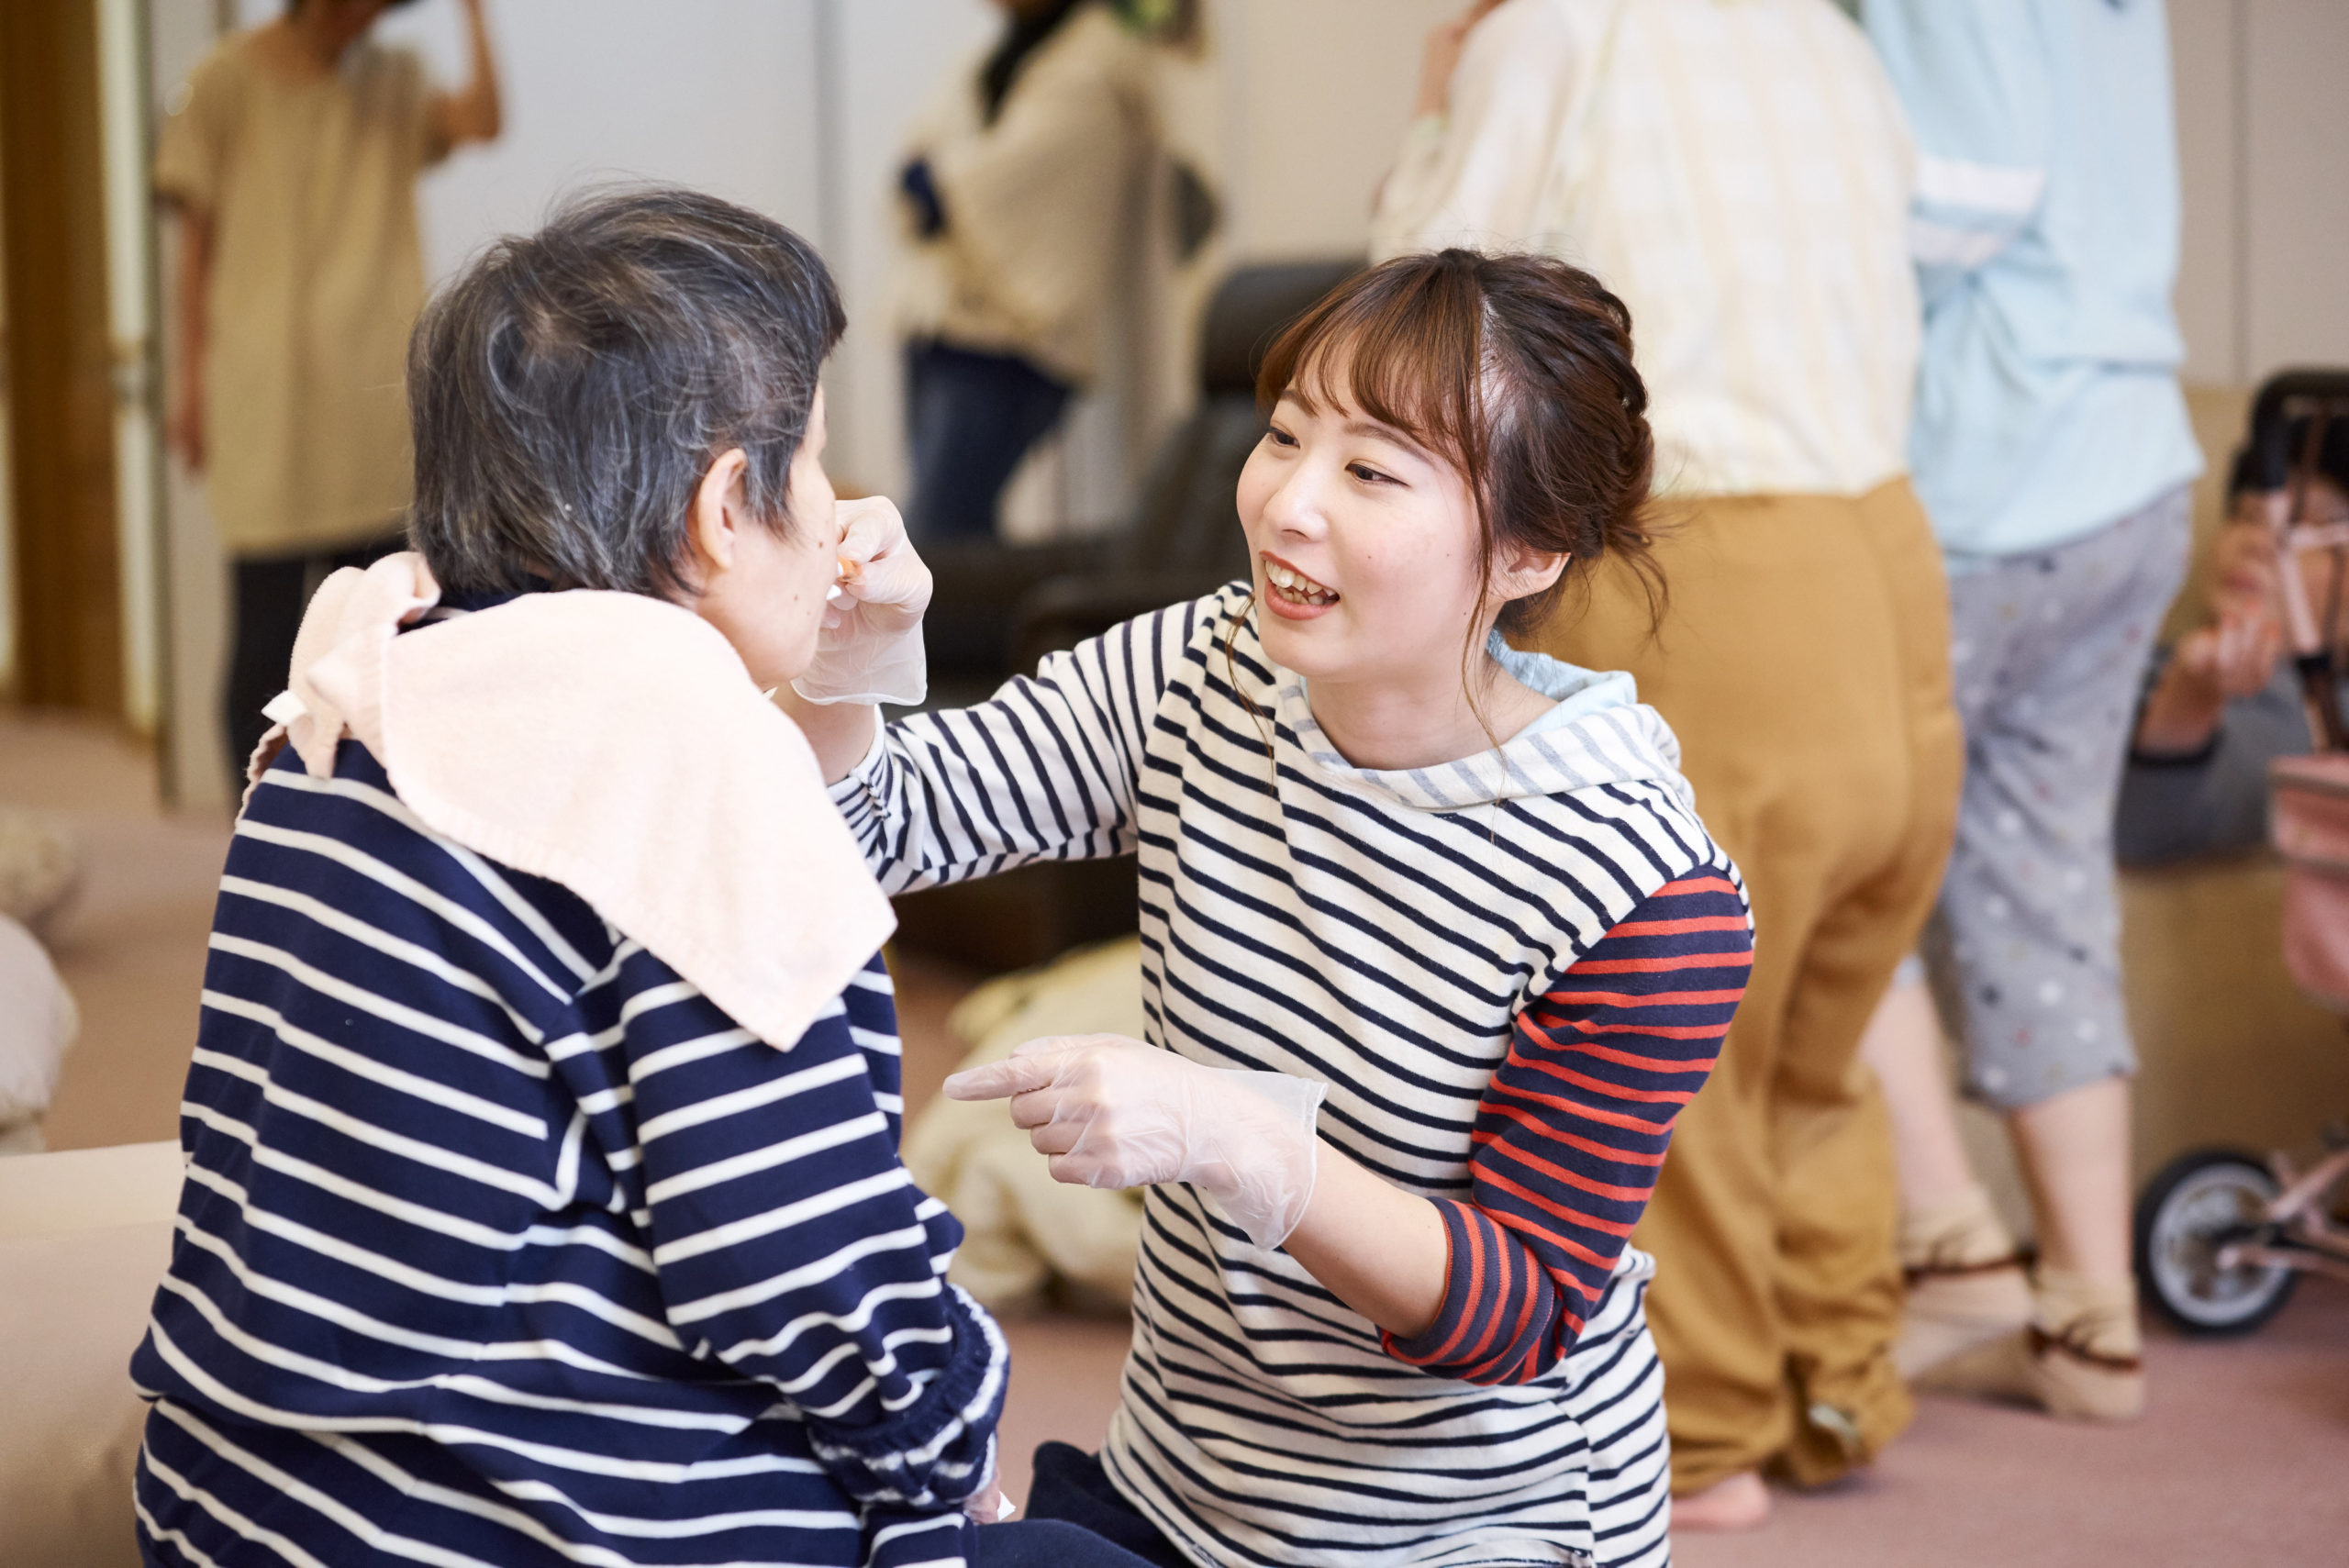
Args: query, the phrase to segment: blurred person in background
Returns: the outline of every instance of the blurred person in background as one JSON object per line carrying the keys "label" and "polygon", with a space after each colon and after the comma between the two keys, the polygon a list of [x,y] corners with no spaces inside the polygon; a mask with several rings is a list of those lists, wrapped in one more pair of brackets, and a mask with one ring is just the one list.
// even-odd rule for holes
{"label": "blurred person in background", "polygon": [[456,93],[435,90],[415,53],[377,44],[366,36],[381,13],[406,0],[294,0],[275,21],[227,37],[168,97],[156,149],[155,189],[180,220],[176,310],[179,340],[168,439],[191,472],[200,473],[232,571],[232,642],[224,712],[230,764],[240,790],[246,761],[269,725],[262,707],[284,688],[295,634],[310,589],[336,566],[362,564],[397,547],[410,495],[410,443],[402,387],[406,342],[426,293],[414,194],[419,173],[462,145],[495,139],[501,123],[498,83],[480,0],[465,0],[471,80]]}
{"label": "blurred person in background", "polygon": [[[2308,435],[2305,421],[2289,426],[2280,445],[2240,451],[2230,477],[2227,520],[2214,543],[2210,605],[2201,623],[2158,656],[2134,728],[2115,822],[2116,858],[2125,865],[2153,865],[2252,849],[2267,841],[2269,764],[2276,757],[2306,753],[2314,748],[2300,679],[2288,652],[2277,596],[2276,526],[2288,504],[2289,471]],[[2306,521],[2316,527],[2349,527],[2349,424],[2329,426],[2307,499]],[[2303,552],[2299,560],[2310,606],[2321,617],[2339,591],[2339,562],[2334,550]]]}
{"label": "blurred person in background", "polygon": [[2145,1400],[2131,1253],[2130,1084],[2136,1063],[2121,994],[2114,812],[2143,672],[2190,552],[2189,483],[2202,469],[2176,373],[2185,350],[2170,304],[2179,250],[2179,190],[2165,11],[2159,0],[1868,0],[1864,18],[1909,113],[1921,150],[1915,236],[1926,331],[1910,459],[1949,564],[1955,696],[1967,735],[1965,792],[1950,867],[1921,951],[1935,996],[1960,1050],[1966,1094],[2004,1117],[2032,1196],[2039,1261],[2031,1278],[1956,1141],[1931,1006],[1915,985],[1890,997],[1867,1047],[1893,1105],[1901,1169],[1901,1254],[1911,1285],[1899,1362],[1924,1386],[2033,1403],[2061,1417],[2133,1418]]}
{"label": "blurred person in background", "polygon": [[1002,492],[1026,454],[1059,423],[1073,395],[1092,382],[1159,134],[1154,56],[1144,34],[1158,7],[1141,0],[995,0],[1008,14],[1004,33],[978,69],[958,74],[917,133],[898,181],[911,243],[898,318],[906,341],[906,402],[913,477],[906,517],[917,539],[992,538]]}
{"label": "blurred person in background", "polygon": [[1449,244],[1552,250],[1591,269],[1631,306],[1658,442],[1657,552],[1671,595],[1658,635],[1638,583],[1600,573],[1586,606],[1569,601],[1531,637],[1531,645],[1580,666],[1629,670],[1679,737],[1701,818],[1742,870],[1757,931],[1753,978],[1710,1084],[1681,1117],[1679,1141],[1633,1240],[1658,1260],[1650,1310],[1667,1379],[1675,1529],[1742,1528],[1766,1518],[1765,1465],[1800,1485],[1820,1485],[1870,1458],[1908,1423],[1912,1405],[1890,1359],[1900,1307],[1885,1108],[1856,1052],[1866,1020],[1931,906],[1955,807],[1961,741],[1949,700],[1946,597],[1932,535],[1907,480],[1904,450],[1920,329],[1906,239],[1912,159],[1898,106],[1863,36],[1824,0],[1508,0],[1478,5],[1429,39],[1418,117],[1378,199],[1374,250],[1382,255]]}

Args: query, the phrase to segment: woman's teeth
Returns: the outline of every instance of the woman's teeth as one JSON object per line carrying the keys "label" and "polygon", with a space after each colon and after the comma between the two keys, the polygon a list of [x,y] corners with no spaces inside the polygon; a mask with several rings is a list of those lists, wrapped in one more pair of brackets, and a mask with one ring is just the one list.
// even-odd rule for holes
{"label": "woman's teeth", "polygon": [[1316,605],[1334,602],[1340,595],[1300,573],[1267,560],[1264,564],[1268,584],[1287,602],[1302,605]]}

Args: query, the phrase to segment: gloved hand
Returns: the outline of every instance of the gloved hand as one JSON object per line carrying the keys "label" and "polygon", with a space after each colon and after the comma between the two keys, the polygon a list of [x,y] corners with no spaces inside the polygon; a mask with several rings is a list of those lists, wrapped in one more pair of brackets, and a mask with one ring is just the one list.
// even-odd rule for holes
{"label": "gloved hand", "polygon": [[1118,1035],[1036,1039],[1019,1047],[1010,1058],[953,1074],[943,1086],[950,1098],[974,1101],[1009,1096],[1012,1118],[1049,1159],[1052,1176],[1072,1184],[1120,1188],[1175,1181],[1188,1182],[1209,1195],[1260,1248],[1280,1246],[1301,1219],[1313,1191],[1318,1160],[1316,1121],[1325,1085],[1280,1073],[1216,1069]]}
{"label": "gloved hand", "polygon": [[791,684],[799,696],[817,704],[886,702],[902,706],[918,705],[927,696],[926,659],[920,623],[932,594],[932,576],[910,543],[896,506],[884,497],[836,503],[835,517],[844,526],[839,554],[844,570],[835,598],[827,606],[814,661]]}

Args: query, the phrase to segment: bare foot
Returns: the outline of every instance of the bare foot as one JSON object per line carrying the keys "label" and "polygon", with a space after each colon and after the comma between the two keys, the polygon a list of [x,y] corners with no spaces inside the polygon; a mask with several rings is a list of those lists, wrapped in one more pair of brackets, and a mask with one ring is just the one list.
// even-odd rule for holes
{"label": "bare foot", "polygon": [[1728,1532],[1756,1529],[1767,1521],[1773,1506],[1769,1493],[1758,1472],[1745,1472],[1732,1475],[1698,1493],[1673,1499],[1672,1528],[1676,1530]]}

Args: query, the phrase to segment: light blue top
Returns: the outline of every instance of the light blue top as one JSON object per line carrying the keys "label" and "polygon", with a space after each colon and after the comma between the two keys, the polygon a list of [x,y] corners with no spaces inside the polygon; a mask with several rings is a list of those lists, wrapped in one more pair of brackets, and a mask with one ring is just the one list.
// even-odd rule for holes
{"label": "light blue top", "polygon": [[1914,482],[1954,567],[2065,543],[2121,518],[2202,470],[2176,372],[2185,352],[2170,301],[2178,255],[2179,200],[2165,9],[2161,0],[1865,0],[1863,18],[1910,118],[1920,160],[1911,234],[1927,318],[1910,449]]}
{"label": "light blue top", "polygon": [[1520,729],[1513,740],[1561,728],[1596,713],[1638,703],[1634,676],[1625,671],[1591,671],[1535,651],[1519,651],[1508,646],[1497,629],[1488,638],[1487,651],[1508,674],[1536,692],[1553,700],[1554,705]]}

